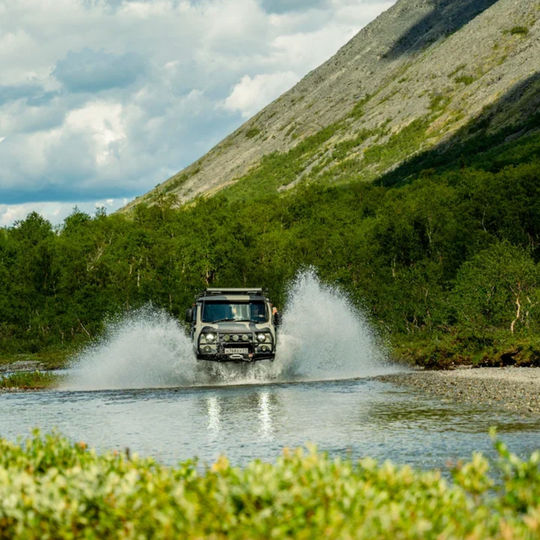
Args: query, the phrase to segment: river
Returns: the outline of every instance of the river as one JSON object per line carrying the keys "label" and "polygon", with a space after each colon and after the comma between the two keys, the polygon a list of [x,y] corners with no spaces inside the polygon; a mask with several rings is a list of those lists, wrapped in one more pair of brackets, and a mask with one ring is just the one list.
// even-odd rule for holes
{"label": "river", "polygon": [[285,447],[298,447],[311,443],[335,456],[356,458],[366,456],[424,468],[445,467],[448,462],[469,458],[474,450],[494,454],[488,431],[494,425],[513,451],[524,457],[540,445],[540,418],[495,410],[489,407],[446,402],[377,379],[377,376],[406,369],[389,363],[385,345],[373,331],[366,316],[337,289],[321,284],[313,272],[305,272],[296,279],[289,293],[278,342],[278,354],[274,362],[263,361],[253,365],[221,365],[195,361],[189,338],[178,322],[162,311],[146,308],[111,323],[103,338],[74,357],[64,382],[57,390],[0,394],[0,435],[12,439],[27,436],[34,426],[46,431],[56,429],[76,441],[82,440],[101,451],[128,449],[168,464],[195,457],[204,465],[224,453],[234,464],[244,464],[251,459],[275,460]]}
{"label": "river", "polygon": [[255,458],[274,461],[285,447],[298,447],[310,442],[333,456],[357,458],[367,456],[423,468],[442,467],[459,459],[468,459],[473,451],[482,451],[490,455],[495,454],[488,433],[489,426],[497,426],[501,437],[519,455],[525,456],[537,448],[540,435],[540,418],[533,416],[524,417],[512,412],[496,411],[486,407],[451,403],[433,399],[376,379],[194,387],[81,391],[51,391],[8,393],[0,395],[0,434],[10,439],[28,435],[33,427],[39,427],[44,431],[55,429],[76,441],[82,440],[101,451],[126,449],[171,465],[183,460],[197,456],[202,464],[212,463],[220,454],[226,454],[233,464],[241,465]]}

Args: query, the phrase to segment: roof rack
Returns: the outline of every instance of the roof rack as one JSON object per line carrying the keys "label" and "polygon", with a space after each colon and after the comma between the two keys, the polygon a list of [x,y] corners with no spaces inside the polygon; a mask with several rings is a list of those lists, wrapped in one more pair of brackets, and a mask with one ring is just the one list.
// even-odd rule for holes
{"label": "roof rack", "polygon": [[204,292],[205,295],[220,295],[233,294],[256,295],[262,295],[266,293],[262,288],[207,288]]}

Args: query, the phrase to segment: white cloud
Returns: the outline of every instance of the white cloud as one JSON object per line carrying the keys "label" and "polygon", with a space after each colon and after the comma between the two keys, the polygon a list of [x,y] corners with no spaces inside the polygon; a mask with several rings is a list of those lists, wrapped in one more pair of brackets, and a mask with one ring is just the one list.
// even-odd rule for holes
{"label": "white cloud", "polygon": [[107,165],[109,161],[115,157],[115,148],[120,141],[124,140],[126,136],[123,125],[122,105],[118,103],[95,102],[87,104],[82,108],[71,111],[67,116],[65,124],[68,131],[77,132],[85,132],[91,136],[94,142],[94,155],[97,167]]}
{"label": "white cloud", "polygon": [[259,74],[252,78],[248,75],[243,76],[240,82],[234,86],[233,90],[224,103],[225,108],[232,111],[239,111],[244,118],[248,118],[257,113],[260,109],[283,93],[292,86],[299,80],[299,75],[290,71],[280,73]]}
{"label": "white cloud", "polygon": [[37,0],[0,1],[0,63],[2,70],[0,89],[0,198],[4,225],[8,215],[24,211],[17,205],[43,201],[70,206],[72,201],[118,200],[144,193],[203,154],[227,134],[327,58],[378,13],[392,4],[394,0],[299,0],[274,3],[264,0],[152,0],[56,0],[52,3]]}

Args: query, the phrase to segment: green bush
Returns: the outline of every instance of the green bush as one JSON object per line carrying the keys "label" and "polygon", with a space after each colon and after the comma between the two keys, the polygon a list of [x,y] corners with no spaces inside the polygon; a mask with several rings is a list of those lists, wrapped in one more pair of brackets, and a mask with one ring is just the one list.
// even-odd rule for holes
{"label": "green bush", "polygon": [[58,381],[58,376],[48,372],[32,371],[30,372],[19,372],[8,375],[4,377],[0,378],[0,388],[22,388],[29,389],[46,388],[51,386]]}
{"label": "green bush", "polygon": [[538,316],[536,308],[539,301],[538,294],[539,270],[525,249],[511,245],[506,241],[495,243],[487,249],[480,252],[463,264],[457,276],[454,292],[454,303],[456,307],[458,320],[465,326],[473,329],[480,335],[484,335],[489,328],[508,327],[511,333],[527,329]]}
{"label": "green bush", "polygon": [[457,83],[462,83],[466,85],[468,85],[472,84],[475,80],[476,79],[472,76],[468,75],[464,75],[457,77],[453,80]]}
{"label": "green bush", "polygon": [[243,468],[232,467],[224,456],[204,471],[192,459],[170,469],[148,458],[144,459],[115,452],[99,455],[82,443],[72,443],[57,435],[42,436],[36,431],[22,446],[0,439],[0,537],[7,538],[321,538],[537,538],[540,533],[540,453],[536,452],[523,462],[509,452],[501,442],[495,443],[500,460],[490,475],[491,464],[481,454],[475,454],[470,462],[458,464],[452,473],[453,481],[446,480],[438,470],[420,471],[386,462],[381,464],[368,457],[357,462],[331,458],[313,449],[286,451],[272,464],[255,460]]}
{"label": "green bush", "polygon": [[527,27],[521,26],[515,26],[509,30],[510,34],[515,35],[526,35],[529,33],[529,29]]}
{"label": "green bush", "polygon": [[261,131],[260,129],[256,127],[253,127],[251,128],[245,132],[245,136],[250,139],[255,137],[261,133]]}

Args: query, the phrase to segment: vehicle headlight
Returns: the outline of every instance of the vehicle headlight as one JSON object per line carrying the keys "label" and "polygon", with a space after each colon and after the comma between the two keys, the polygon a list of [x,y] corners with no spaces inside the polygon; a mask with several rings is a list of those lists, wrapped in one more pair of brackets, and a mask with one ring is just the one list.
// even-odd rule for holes
{"label": "vehicle headlight", "polygon": [[216,340],[216,334],[209,332],[211,333],[202,333],[200,336],[200,342],[203,343],[214,343]]}
{"label": "vehicle headlight", "polygon": [[233,335],[232,336],[232,340],[236,342],[237,341],[239,340],[239,335],[235,334]]}
{"label": "vehicle headlight", "polygon": [[223,334],[223,339],[226,343],[227,342],[230,340],[230,336],[229,334],[225,334],[224,336]]}
{"label": "vehicle headlight", "polygon": [[241,336],[242,340],[243,341],[247,341],[249,340],[249,336],[246,334],[244,334]]}
{"label": "vehicle headlight", "polygon": [[272,341],[272,337],[270,333],[264,332],[266,333],[258,333],[257,335],[257,339],[259,343],[271,343]]}

